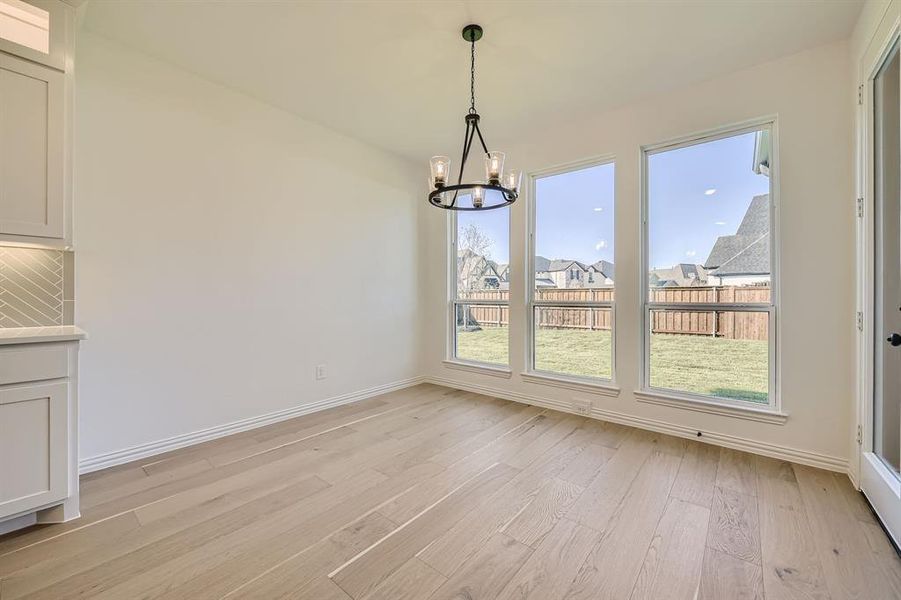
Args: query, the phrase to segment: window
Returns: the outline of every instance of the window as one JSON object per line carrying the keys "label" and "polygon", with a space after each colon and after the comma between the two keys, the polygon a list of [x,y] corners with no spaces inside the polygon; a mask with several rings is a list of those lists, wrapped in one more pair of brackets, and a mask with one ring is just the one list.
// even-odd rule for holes
{"label": "window", "polygon": [[614,242],[614,163],[607,162],[557,171],[536,177],[533,184],[531,252],[531,289],[529,306],[531,345],[530,369],[535,372],[570,378],[613,380],[614,376]]}
{"label": "window", "polygon": [[645,267],[643,370],[643,388],[691,398],[775,407],[775,330],[776,306],[773,282],[774,226],[772,123],[757,127],[645,151]]}
{"label": "window", "polygon": [[509,365],[509,279],[509,208],[471,212],[449,212],[453,231],[451,255],[456,257],[456,268],[452,269],[454,279],[451,318],[453,322],[453,337],[449,354],[451,358],[462,361],[505,366]]}
{"label": "window", "polygon": [[0,0],[0,37],[18,44],[46,54],[50,52],[50,16],[49,12],[19,0]]}

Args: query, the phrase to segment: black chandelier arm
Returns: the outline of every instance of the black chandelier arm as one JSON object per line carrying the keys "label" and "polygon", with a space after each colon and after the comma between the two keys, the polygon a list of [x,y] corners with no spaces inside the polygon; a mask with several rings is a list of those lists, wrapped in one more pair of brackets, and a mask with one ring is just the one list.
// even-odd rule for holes
{"label": "black chandelier arm", "polygon": [[489,154],[489,150],[488,152],[487,147],[479,127],[478,122],[476,122],[474,126],[475,130],[478,135],[481,144],[484,152],[487,156]]}
{"label": "black chandelier arm", "polygon": [[466,121],[466,127],[463,150],[461,158],[461,163],[458,178],[458,185],[462,182],[466,162],[467,162],[469,155],[475,132],[477,129],[477,123],[475,126],[468,118]]}

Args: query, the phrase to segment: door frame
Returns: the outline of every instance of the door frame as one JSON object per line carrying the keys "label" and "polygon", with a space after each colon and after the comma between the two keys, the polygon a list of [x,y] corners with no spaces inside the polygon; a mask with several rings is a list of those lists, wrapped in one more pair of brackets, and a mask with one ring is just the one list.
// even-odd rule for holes
{"label": "door frame", "polygon": [[[876,323],[875,306],[875,190],[873,132],[875,117],[873,107],[874,78],[896,42],[901,44],[901,22],[896,3],[888,5],[863,52],[858,58],[858,72],[856,123],[856,177],[857,299],[858,356],[857,375],[856,447],[849,462],[849,475],[857,488],[870,490],[871,503],[878,514],[880,501],[888,501],[888,493],[894,493],[901,496],[901,482],[873,453],[873,402],[875,390],[874,372],[875,362],[875,341],[874,328]],[[889,522],[888,532],[894,531],[901,538],[901,522],[892,522],[891,515],[879,515]],[[894,538],[895,544],[901,544],[901,539]]]}

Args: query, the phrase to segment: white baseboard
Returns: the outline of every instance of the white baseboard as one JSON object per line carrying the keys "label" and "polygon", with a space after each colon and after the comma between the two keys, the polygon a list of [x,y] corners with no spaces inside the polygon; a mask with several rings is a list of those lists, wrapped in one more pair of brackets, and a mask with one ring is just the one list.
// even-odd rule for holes
{"label": "white baseboard", "polygon": [[[720,433],[703,431],[699,438],[697,429],[660,420],[634,416],[615,411],[592,408],[591,417],[602,420],[704,442],[720,446],[842,473],[849,473],[847,460],[827,455]],[[568,413],[577,414],[568,403],[514,391],[464,382],[447,378],[429,376],[424,378],[424,382],[473,392]]]}
{"label": "white baseboard", "polygon": [[79,460],[79,473],[84,474],[141,459],[248,430],[257,428],[293,418],[366,399],[375,396],[413,386],[425,382],[425,377],[415,377],[373,387],[270,413],[233,422],[132,447]]}

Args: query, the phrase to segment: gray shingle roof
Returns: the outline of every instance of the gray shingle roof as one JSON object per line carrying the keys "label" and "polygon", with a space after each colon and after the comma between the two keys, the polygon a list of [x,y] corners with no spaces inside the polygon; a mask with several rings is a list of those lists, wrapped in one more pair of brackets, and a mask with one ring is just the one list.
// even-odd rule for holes
{"label": "gray shingle roof", "polygon": [[587,266],[584,264],[578,261],[567,259],[556,259],[551,261],[546,271],[552,272],[559,271],[563,271],[571,268],[575,265],[583,270],[587,270]]}
{"label": "gray shingle roof", "polygon": [[753,198],[737,230],[735,235],[718,237],[704,265],[708,269],[713,270],[713,275],[766,274],[770,273],[769,230],[769,198],[767,193]]}
{"label": "gray shingle roof", "polygon": [[612,280],[615,280],[615,264],[604,260],[600,260],[595,263],[591,266],[606,277]]}
{"label": "gray shingle roof", "polygon": [[703,266],[690,263],[681,263],[669,268],[664,268],[652,269],[649,274],[649,280],[652,285],[668,287],[675,286],[684,287],[697,286],[706,284],[707,278],[707,271]]}

